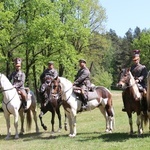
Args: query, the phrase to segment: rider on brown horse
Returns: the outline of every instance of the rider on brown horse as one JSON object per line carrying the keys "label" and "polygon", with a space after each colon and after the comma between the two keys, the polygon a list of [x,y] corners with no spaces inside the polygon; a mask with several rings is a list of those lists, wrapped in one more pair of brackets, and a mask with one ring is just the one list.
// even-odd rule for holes
{"label": "rider on brown horse", "polygon": [[16,58],[14,61],[15,67],[15,71],[10,74],[9,78],[10,82],[11,80],[13,85],[17,90],[19,95],[21,95],[21,99],[23,103],[24,110],[26,111],[27,109],[27,100],[26,102],[27,97],[27,93],[26,93],[24,85],[25,81],[25,75],[23,71],[22,73],[21,66],[22,61],[21,58]]}
{"label": "rider on brown horse", "polygon": [[91,85],[90,78],[90,72],[88,68],[86,66],[86,61],[84,59],[80,59],[79,62],[80,69],[79,70],[75,78],[74,84],[72,84],[76,87],[80,87],[81,89],[81,94],[82,98],[81,99],[83,103],[83,104],[82,108],[85,109],[86,109],[87,105],[88,96],[87,95],[88,89]]}
{"label": "rider on brown horse", "polygon": [[42,85],[40,87],[40,97],[42,101],[48,98],[48,96],[46,92],[45,93],[46,88],[51,82],[51,80],[56,79],[58,77],[58,73],[56,69],[54,69],[54,63],[51,61],[49,61],[48,64],[48,68],[45,70],[44,71],[41,75],[40,78]]}
{"label": "rider on brown horse", "polygon": [[[138,50],[134,50],[133,53],[133,61],[134,63],[131,67],[131,72],[138,86],[140,92],[142,92],[145,97],[146,95],[146,84],[147,70],[145,65],[140,64],[140,51]],[[123,111],[125,111],[124,107],[122,110]]]}

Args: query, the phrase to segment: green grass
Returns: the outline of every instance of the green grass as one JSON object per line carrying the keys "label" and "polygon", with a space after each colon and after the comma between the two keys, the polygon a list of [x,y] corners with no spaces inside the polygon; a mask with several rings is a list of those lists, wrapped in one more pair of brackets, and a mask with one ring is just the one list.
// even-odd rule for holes
{"label": "green grass", "polygon": [[[128,135],[129,131],[128,117],[125,113],[121,111],[122,105],[121,91],[112,91],[113,95],[113,102],[115,113],[115,131],[111,134],[105,133],[105,122],[104,118],[98,109],[93,110],[88,112],[81,113],[77,115],[77,136],[74,138],[68,138],[69,131],[61,130],[61,133],[57,133],[53,136],[50,135],[51,127],[50,121],[51,117],[51,113],[48,112],[43,118],[44,123],[47,125],[48,129],[47,131],[44,131],[40,125],[39,118],[38,120],[38,124],[40,128],[40,133],[38,134],[35,133],[35,129],[34,122],[32,124],[32,129],[30,132],[26,132],[24,135],[20,136],[20,139],[16,140],[14,138],[14,133],[13,118],[11,115],[11,124],[12,134],[11,139],[6,141],[4,138],[6,137],[6,125],[3,113],[0,113],[0,150],[35,150],[33,149],[40,150],[80,150],[78,149],[85,150],[127,150],[125,149],[132,150],[142,150],[140,149],[148,150],[150,141],[150,135],[148,131],[148,127],[145,127],[144,135],[141,137],[137,137],[136,114],[133,114],[133,119],[135,135],[131,136]],[[55,122],[55,129],[58,130],[58,120],[56,115]],[[62,123],[64,123],[64,111],[61,107],[62,117]],[[40,110],[38,107],[38,115]],[[20,121],[19,126],[20,128]]]}

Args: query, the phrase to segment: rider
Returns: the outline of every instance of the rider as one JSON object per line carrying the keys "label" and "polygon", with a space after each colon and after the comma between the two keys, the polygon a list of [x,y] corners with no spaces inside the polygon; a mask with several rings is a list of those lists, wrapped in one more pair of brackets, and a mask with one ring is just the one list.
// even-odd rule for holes
{"label": "rider", "polygon": [[88,95],[87,96],[88,89],[91,85],[90,78],[90,72],[88,68],[86,66],[86,61],[84,59],[80,59],[79,62],[80,69],[79,69],[78,73],[77,73],[73,84],[75,87],[79,87],[81,88],[82,100],[83,104],[82,108],[85,109],[86,109],[87,105]]}
{"label": "rider", "polygon": [[15,67],[15,71],[11,73],[9,77],[8,77],[10,81],[11,81],[13,86],[17,89],[18,93],[22,96],[21,97],[23,103],[23,107],[26,112],[27,108],[27,100],[26,102],[27,97],[27,93],[26,93],[24,85],[25,81],[25,73],[21,70],[21,66],[22,60],[21,58],[16,58],[14,61]]}
{"label": "rider", "polygon": [[53,61],[49,61],[48,64],[48,68],[44,70],[45,71],[41,74],[40,79],[41,80],[40,93],[41,100],[47,99],[48,97],[47,93],[45,91],[47,86],[48,86],[52,79],[56,79],[58,77],[58,73],[56,69],[54,69],[54,62]]}
{"label": "rider", "polygon": [[[145,65],[140,64],[140,50],[134,50],[133,53],[133,65],[131,67],[131,72],[134,78],[136,83],[138,86],[140,92],[143,92],[143,95],[146,96],[146,84],[147,70]],[[123,110],[124,111],[125,111],[124,107]]]}

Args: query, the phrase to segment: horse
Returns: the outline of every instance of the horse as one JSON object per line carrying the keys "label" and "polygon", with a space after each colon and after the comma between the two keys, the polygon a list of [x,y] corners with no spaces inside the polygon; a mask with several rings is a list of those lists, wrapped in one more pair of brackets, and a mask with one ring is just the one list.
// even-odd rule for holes
{"label": "horse", "polygon": [[55,113],[57,113],[58,118],[59,122],[59,126],[58,131],[59,133],[62,128],[61,119],[60,107],[61,105],[60,88],[61,88],[58,80],[56,79],[52,79],[50,83],[46,88],[46,91],[45,92],[47,93],[48,97],[47,99],[44,99],[44,101],[41,101],[41,111],[39,115],[40,120],[41,124],[41,125],[45,131],[46,129],[47,131],[47,126],[43,123],[42,118],[45,113],[47,113],[47,111],[50,111],[52,115],[51,122],[52,128],[51,132],[52,134],[56,131],[54,129],[55,117]]}
{"label": "horse", "polygon": [[138,136],[142,135],[143,133],[143,127],[142,122],[144,121],[146,125],[147,123],[147,106],[146,97],[143,96],[143,93],[140,92],[137,85],[135,80],[131,72],[130,73],[130,68],[124,68],[126,69],[121,69],[119,80],[118,84],[117,82],[117,87],[118,87],[123,90],[122,95],[122,97],[125,109],[128,116],[130,128],[130,135],[133,135],[133,128],[132,113],[135,113],[136,111],[137,117],[136,121],[138,132]]}
{"label": "horse", "polygon": [[150,72],[149,70],[147,77],[147,111],[149,124],[149,132],[150,130]]}
{"label": "horse", "polygon": [[[0,73],[0,92],[3,93],[3,97],[2,106],[4,112],[4,116],[6,120],[7,130],[7,135],[5,139],[7,140],[10,139],[11,134],[10,129],[10,115],[12,114],[14,117],[15,136],[15,139],[17,139],[19,138],[18,127],[18,119],[20,114],[21,122],[21,129],[20,133],[23,134],[24,130],[24,119],[25,115],[24,110],[22,107],[22,101],[21,101],[16,89],[17,88],[14,88],[10,81],[8,79],[5,75]],[[28,109],[26,113],[27,121],[27,126],[29,130],[31,127],[32,119],[31,115],[31,111],[33,112],[35,124],[36,124],[36,132],[39,132],[39,129],[37,124],[36,107],[36,100],[34,95],[33,92],[29,92],[28,94],[27,105],[27,109]]]}
{"label": "horse", "polygon": [[[69,124],[70,131],[69,136],[70,137],[75,137],[77,133],[76,126],[76,117],[78,112],[81,112],[82,104],[80,97],[77,97],[73,90],[73,86],[72,82],[67,79],[63,77],[59,77],[61,88],[61,92],[62,104],[64,108]],[[106,132],[110,132],[111,133],[113,131],[115,122],[114,117],[114,111],[112,101],[112,96],[110,92],[107,88],[101,86],[97,86],[96,88],[95,86],[95,91],[91,100],[87,102],[87,106],[88,104],[86,111],[90,111],[96,108],[99,108],[106,120]]]}

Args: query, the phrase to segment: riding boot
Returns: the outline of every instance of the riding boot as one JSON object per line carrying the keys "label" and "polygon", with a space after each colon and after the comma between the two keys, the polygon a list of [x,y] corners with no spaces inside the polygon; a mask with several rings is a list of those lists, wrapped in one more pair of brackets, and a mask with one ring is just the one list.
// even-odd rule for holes
{"label": "riding boot", "polygon": [[87,102],[88,98],[86,94],[84,94],[86,93],[82,94],[82,109],[86,109],[87,107]]}
{"label": "riding boot", "polygon": [[27,101],[25,100],[24,99],[23,104],[24,112],[27,112]]}

